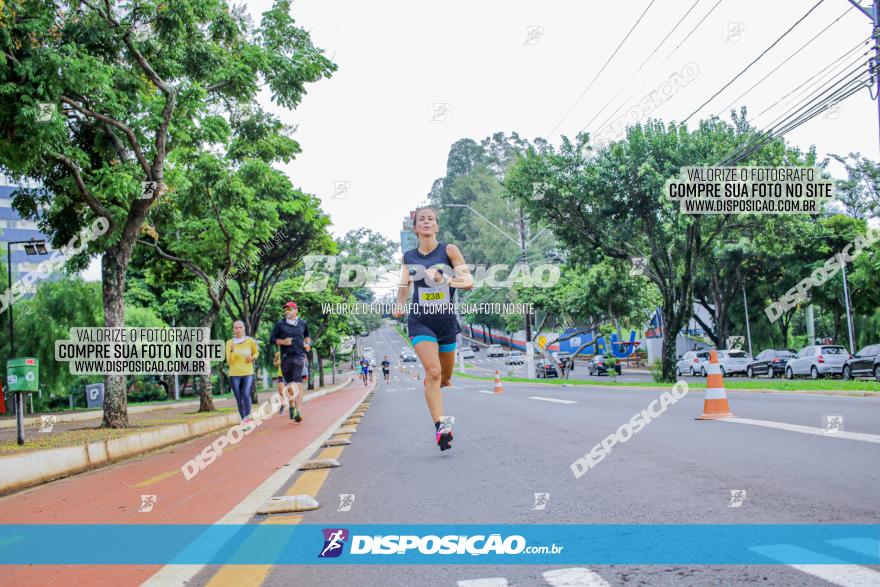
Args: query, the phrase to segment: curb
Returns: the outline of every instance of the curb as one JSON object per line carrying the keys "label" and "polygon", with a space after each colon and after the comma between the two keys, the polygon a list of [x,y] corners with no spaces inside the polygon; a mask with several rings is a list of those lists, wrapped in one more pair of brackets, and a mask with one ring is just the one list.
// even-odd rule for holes
{"label": "curb", "polygon": [[[285,465],[280,468],[231,510],[214,524],[218,525],[247,524],[256,519],[260,521],[273,514],[257,514],[258,509],[264,502],[291,485],[294,477],[300,473],[299,467],[318,451],[322,449],[322,445],[345,420],[360,407],[369,395],[375,391],[379,380],[375,380],[372,385],[363,390],[363,394],[353,407],[347,411]],[[167,564],[141,584],[147,587],[166,587],[188,584],[207,565],[199,564]]]}
{"label": "curb", "polygon": [[[179,443],[237,424],[240,420],[239,415],[235,412],[214,417],[190,423],[172,425],[122,437],[78,445],[32,451],[0,457],[0,496],[9,493],[96,468],[133,456]],[[351,377],[342,382],[304,397],[304,403],[341,389],[351,382]]]}

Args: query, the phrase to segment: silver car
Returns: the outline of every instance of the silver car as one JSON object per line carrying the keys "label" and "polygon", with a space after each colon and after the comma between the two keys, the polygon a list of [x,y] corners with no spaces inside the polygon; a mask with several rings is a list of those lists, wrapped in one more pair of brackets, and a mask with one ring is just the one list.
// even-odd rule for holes
{"label": "silver car", "polygon": [[718,357],[722,373],[725,376],[737,373],[745,374],[749,365],[755,360],[751,355],[743,350],[733,349],[735,350],[718,351]]}
{"label": "silver car", "polygon": [[841,375],[844,363],[851,357],[843,346],[829,345],[816,345],[805,347],[799,351],[795,357],[788,360],[785,373],[786,380],[799,376],[809,376],[813,379],[817,379],[821,376]]}
{"label": "silver car", "polygon": [[683,375],[695,376],[703,372],[703,365],[709,361],[709,351],[689,351],[680,358],[676,365],[676,376],[680,377]]}

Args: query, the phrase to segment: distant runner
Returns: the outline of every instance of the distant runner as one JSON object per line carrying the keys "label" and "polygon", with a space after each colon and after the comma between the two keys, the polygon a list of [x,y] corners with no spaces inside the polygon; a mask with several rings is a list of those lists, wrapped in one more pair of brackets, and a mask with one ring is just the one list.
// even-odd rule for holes
{"label": "distant runner", "polygon": [[359,361],[361,372],[361,377],[364,385],[368,385],[369,368],[369,364],[368,359],[364,358]]}
{"label": "distant runner", "polygon": [[385,382],[390,382],[390,368],[391,364],[389,360],[387,355],[385,355],[384,359],[381,363],[382,370]]}
{"label": "distant runner", "polygon": [[[402,270],[398,288],[397,305],[402,306],[406,301],[412,286],[411,310],[408,316],[408,334],[425,371],[425,397],[435,428],[436,442],[443,452],[451,447],[453,418],[443,416],[443,403],[441,388],[450,385],[455,358],[456,340],[460,330],[453,306],[455,289],[470,290],[473,286],[473,278],[457,245],[437,241],[439,222],[437,212],[428,206],[416,209],[413,219],[413,229],[419,240],[419,246],[404,253]],[[393,315],[398,318],[402,313],[396,308]]]}

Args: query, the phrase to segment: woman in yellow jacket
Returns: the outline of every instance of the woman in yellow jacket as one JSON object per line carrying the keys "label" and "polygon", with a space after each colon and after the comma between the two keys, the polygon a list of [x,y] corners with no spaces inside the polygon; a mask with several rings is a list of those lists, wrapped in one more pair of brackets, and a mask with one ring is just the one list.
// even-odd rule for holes
{"label": "woman in yellow jacket", "polygon": [[252,391],[254,380],[254,363],[259,354],[258,348],[254,339],[245,335],[245,325],[241,320],[234,322],[233,329],[234,337],[226,342],[226,357],[228,365],[232,391],[236,399],[238,410],[242,420],[249,420],[251,411],[252,397]]}

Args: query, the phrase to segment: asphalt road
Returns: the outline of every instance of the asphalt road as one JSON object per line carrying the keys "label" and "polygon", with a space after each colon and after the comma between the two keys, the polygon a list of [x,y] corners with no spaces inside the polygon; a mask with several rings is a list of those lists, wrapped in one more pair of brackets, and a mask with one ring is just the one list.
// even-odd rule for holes
{"label": "asphalt road", "polygon": [[[340,457],[342,467],[332,470],[316,496],[322,507],[303,516],[303,522],[333,526],[361,523],[545,523],[613,524],[734,523],[880,523],[880,446],[874,442],[785,429],[786,425],[821,427],[825,415],[842,415],[844,432],[880,435],[880,399],[729,393],[731,406],[737,417],[770,422],[775,428],[739,422],[694,420],[703,410],[703,392],[689,394],[578,480],[569,465],[658,396],[658,390],[631,391],[599,386],[562,388],[538,384],[508,384],[503,394],[491,394],[491,383],[457,378],[452,389],[445,391],[446,413],[456,417],[454,449],[441,453],[434,443],[433,427],[424,402],[421,381],[394,368],[394,381],[378,385],[373,405]],[[821,568],[782,566],[591,566],[591,582],[553,583],[552,575],[561,566],[397,566],[362,565],[358,566],[275,566],[266,575],[263,585],[478,585],[459,581],[494,578],[483,585],[708,585],[772,584],[777,585],[880,584],[880,569],[873,567]],[[374,347],[378,360],[386,353],[396,360],[404,343],[392,329],[384,327],[363,344]],[[339,494],[356,495],[350,511],[338,511]],[[740,507],[731,507],[731,490],[747,491]],[[536,510],[534,493],[550,493],[545,509]],[[210,575],[202,574],[193,584],[207,584]]]}

